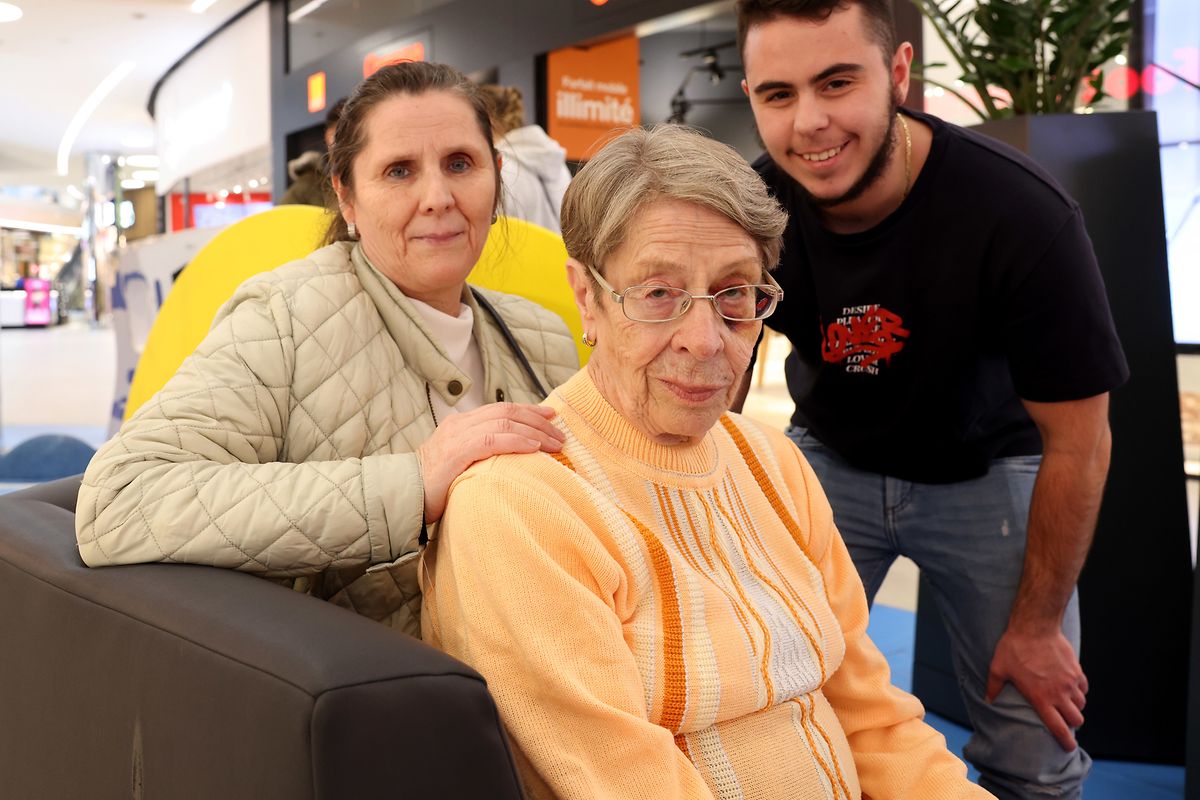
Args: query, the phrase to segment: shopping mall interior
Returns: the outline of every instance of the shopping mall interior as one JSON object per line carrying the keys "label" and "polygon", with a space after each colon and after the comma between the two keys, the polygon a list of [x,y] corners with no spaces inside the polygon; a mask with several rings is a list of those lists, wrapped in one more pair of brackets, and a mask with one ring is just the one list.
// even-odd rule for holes
{"label": "shopping mall interior", "polygon": [[[88,570],[79,559],[73,532],[77,476],[138,409],[160,403],[158,391],[203,338],[216,312],[242,280],[308,254],[331,213],[299,209],[284,197],[308,164],[325,170],[327,116],[335,104],[383,66],[408,60],[449,63],[476,83],[516,87],[524,97],[524,118],[558,142],[574,175],[618,129],[667,123],[692,125],[752,162],[765,151],[745,91],[734,0],[181,0],[9,0],[0,5],[0,360],[0,585],[0,719],[0,780],[0,795],[33,798],[255,796],[360,797],[337,777],[361,761],[390,763],[397,747],[401,777],[432,767],[441,777],[515,768],[503,731],[488,745],[440,746],[457,738],[457,701],[412,683],[462,666],[427,649],[399,651],[338,608],[308,629],[289,622],[308,613],[281,591],[261,596],[283,627],[267,632],[236,620],[243,583],[271,585],[243,575],[211,609],[156,600],[155,586],[177,580],[198,591],[214,568],[156,564]],[[1095,759],[1084,785],[1088,799],[1200,798],[1200,599],[1193,588],[1200,492],[1200,9],[1194,0],[895,0],[896,32],[913,46],[913,79],[904,106],[1015,145],[1060,183],[1081,207],[1132,377],[1111,393],[1112,460],[1091,552],[1079,581],[1082,668],[1091,682],[1079,742]],[[913,562],[900,556],[874,599],[868,633],[887,659],[894,684],[917,695],[952,753],[961,756],[972,730],[932,590]],[[1032,31],[1054,16],[1046,40],[1061,48],[1073,30],[1104,30],[1106,38],[1062,109],[1023,110],[995,75],[1033,68],[1006,58],[996,17],[1015,5]],[[774,429],[787,429],[797,404],[788,386],[789,339],[768,329],[759,341],[743,414]],[[371,693],[322,713],[320,685],[346,677],[362,686],[411,679],[385,701],[401,715],[411,702],[417,720],[380,718]],[[23,546],[41,526],[63,537],[60,564]],[[349,648],[291,672],[287,656],[337,648],[311,639],[320,629]],[[941,220],[948,238],[978,222],[962,215]],[[424,729],[421,745],[393,738],[392,727]],[[570,294],[559,260],[548,293]],[[37,492],[52,484],[70,500],[50,502]],[[496,720],[485,690],[475,716]],[[991,54],[991,73],[964,58]],[[566,253],[556,230],[551,254]],[[831,784],[826,797],[853,796]]]}

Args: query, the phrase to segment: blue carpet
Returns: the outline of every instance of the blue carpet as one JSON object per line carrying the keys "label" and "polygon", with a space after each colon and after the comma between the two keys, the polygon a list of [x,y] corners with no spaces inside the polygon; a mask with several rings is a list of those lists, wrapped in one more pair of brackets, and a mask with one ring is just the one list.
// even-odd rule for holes
{"label": "blue carpet", "polygon": [[[1184,795],[1184,769],[1179,767],[1097,760],[1085,785],[1084,800],[1180,800]],[[872,609],[868,634],[887,659],[891,668],[893,684],[907,691],[911,691],[915,624],[915,613],[882,605],[877,605]],[[926,721],[945,736],[950,750],[960,756],[970,731],[933,714],[928,714]],[[973,780],[978,774],[971,767],[970,774]]]}

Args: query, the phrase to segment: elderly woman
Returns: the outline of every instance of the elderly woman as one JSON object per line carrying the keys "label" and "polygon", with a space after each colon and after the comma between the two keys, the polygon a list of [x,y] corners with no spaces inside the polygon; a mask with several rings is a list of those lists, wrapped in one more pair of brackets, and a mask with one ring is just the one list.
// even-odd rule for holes
{"label": "elderly woman", "polygon": [[864,592],[812,471],[787,437],[725,410],[750,359],[762,322],[783,295],[766,270],[777,262],[785,219],[753,171],[733,150],[681,128],[630,131],[607,146],[575,176],[562,210],[570,278],[594,353],[588,365],[547,400],[566,441],[560,453],[502,456],[476,464],[456,480],[438,537],[425,554],[423,629],[428,640],[476,667],[485,676],[512,738],[528,792],[535,798],[927,798],[991,797],[967,781],[965,765],[947,751],[942,736],[923,723],[920,702],[890,685],[886,661],[866,636],[868,613]]}
{"label": "elderly woman", "polygon": [[157,561],[218,565],[296,581],[300,588],[415,634],[419,624],[418,544],[427,526],[441,517],[449,484],[471,461],[500,453],[558,450],[562,436],[550,422],[554,410],[532,405],[579,368],[568,329],[557,316],[519,298],[470,288],[465,282],[496,219],[500,180],[486,101],[460,73],[443,65],[408,63],[383,68],[360,85],[343,110],[331,156],[331,172],[340,208],[326,245],[307,258],[250,279],[220,311],[209,335],[173,378],[98,452],[85,474],[78,502],[77,533],[81,557],[91,566]]}

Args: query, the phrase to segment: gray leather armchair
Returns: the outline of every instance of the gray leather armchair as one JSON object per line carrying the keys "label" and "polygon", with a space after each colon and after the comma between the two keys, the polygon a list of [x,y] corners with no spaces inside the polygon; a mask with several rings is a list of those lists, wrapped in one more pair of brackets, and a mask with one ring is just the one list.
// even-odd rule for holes
{"label": "gray leather armchair", "polygon": [[520,788],[502,727],[483,679],[471,669],[417,641],[334,606],[248,575],[203,566],[151,565],[89,569],[79,560],[74,537],[74,508],[80,479],[69,478],[0,497],[0,795],[16,798],[203,798],[221,800],[277,798],[520,798]]}

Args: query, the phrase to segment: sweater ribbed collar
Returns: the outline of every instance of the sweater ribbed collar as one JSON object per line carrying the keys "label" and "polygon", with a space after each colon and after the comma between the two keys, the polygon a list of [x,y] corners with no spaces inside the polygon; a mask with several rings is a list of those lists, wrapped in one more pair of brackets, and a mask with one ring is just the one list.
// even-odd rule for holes
{"label": "sweater ribbed collar", "polygon": [[663,471],[696,477],[711,476],[718,466],[718,450],[711,430],[693,444],[663,445],[650,438],[612,406],[600,392],[591,375],[590,367],[585,367],[552,393],[562,402],[556,404],[584,423],[585,431],[567,421],[583,444],[589,447],[607,447],[611,454],[626,461],[639,462],[655,471]]}

